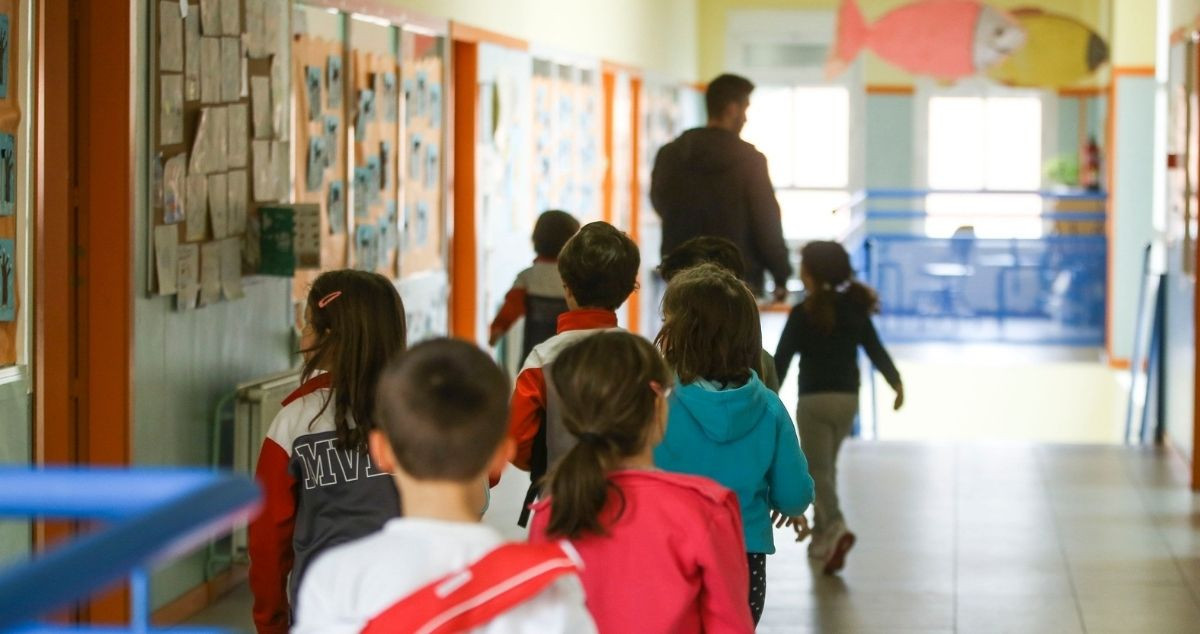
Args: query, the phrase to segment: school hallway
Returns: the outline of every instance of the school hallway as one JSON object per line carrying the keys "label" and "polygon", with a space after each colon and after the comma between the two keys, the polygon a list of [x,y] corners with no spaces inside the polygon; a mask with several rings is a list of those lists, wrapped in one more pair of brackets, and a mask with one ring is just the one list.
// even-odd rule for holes
{"label": "school hallway", "polygon": [[[826,577],[808,563],[805,544],[790,542],[790,529],[776,531],[777,554],[768,559],[768,598],[758,632],[787,633],[959,632],[964,633],[1195,632],[1200,617],[1200,496],[1187,490],[1183,463],[1157,449],[1107,446],[854,441],[844,451],[841,464],[842,505],[859,540],[840,576]],[[249,632],[249,594],[245,584],[186,623],[190,625],[218,625]],[[487,517],[490,524],[514,534],[519,473],[510,471]]]}

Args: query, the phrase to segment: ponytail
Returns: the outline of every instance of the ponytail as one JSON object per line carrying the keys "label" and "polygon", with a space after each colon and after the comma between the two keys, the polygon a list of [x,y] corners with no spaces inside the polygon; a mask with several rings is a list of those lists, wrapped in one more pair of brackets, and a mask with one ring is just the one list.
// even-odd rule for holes
{"label": "ponytail", "polygon": [[803,304],[805,311],[819,332],[827,336],[833,333],[837,320],[837,303],[839,296],[844,296],[857,308],[869,315],[879,312],[879,301],[877,293],[870,287],[854,279],[854,273],[848,253],[839,243],[827,241],[815,241],[807,244],[801,251],[802,267],[816,287],[807,289],[808,294]]}
{"label": "ponytail", "polygon": [[655,348],[646,340],[626,332],[607,332],[591,336],[563,351],[549,369],[548,376],[560,397],[563,426],[577,441],[575,446],[563,456],[548,476],[548,488],[553,501],[547,531],[551,535],[576,538],[586,533],[605,534],[604,517],[610,489],[616,491],[619,502],[615,517],[619,517],[624,510],[625,498],[608,478],[609,472],[619,467],[624,459],[637,455],[658,439],[654,437],[657,396],[653,385],[667,386],[671,382],[667,366]]}

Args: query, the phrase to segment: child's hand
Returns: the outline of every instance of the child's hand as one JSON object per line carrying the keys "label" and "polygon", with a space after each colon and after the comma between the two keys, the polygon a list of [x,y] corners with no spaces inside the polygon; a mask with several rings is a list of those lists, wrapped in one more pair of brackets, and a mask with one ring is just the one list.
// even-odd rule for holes
{"label": "child's hand", "polygon": [[894,411],[899,411],[903,405],[905,400],[904,395],[904,389],[902,384],[895,387],[895,391],[896,395],[894,405]]}
{"label": "child's hand", "polygon": [[792,517],[786,516],[772,509],[771,514],[771,519],[777,529],[786,526],[792,526],[796,535],[796,542],[801,542],[811,534],[811,529],[804,515]]}

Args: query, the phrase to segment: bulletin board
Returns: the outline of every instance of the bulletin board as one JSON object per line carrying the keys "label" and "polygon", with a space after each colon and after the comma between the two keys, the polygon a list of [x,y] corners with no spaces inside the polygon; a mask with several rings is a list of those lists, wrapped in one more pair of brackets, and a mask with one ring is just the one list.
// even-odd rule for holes
{"label": "bulletin board", "polygon": [[18,87],[20,47],[17,4],[14,0],[0,0],[0,367],[15,364],[17,359],[21,312],[20,264],[27,260],[18,252],[17,205],[18,159],[17,155],[19,124],[21,118]]}
{"label": "bulletin board", "polygon": [[601,195],[604,170],[602,146],[604,130],[601,79],[598,63],[566,62],[536,55],[533,60],[532,75],[534,170],[533,174],[534,202],[530,213],[534,216],[547,209],[561,209],[575,215],[582,223],[602,219]]}
{"label": "bulletin board", "polygon": [[257,271],[260,260],[258,207],[279,202],[290,197],[290,65],[289,61],[290,5],[288,0],[202,0],[181,5],[177,0],[165,0],[155,3],[152,56],[152,179],[150,237],[154,258],[148,272],[151,295],[173,296],[180,311],[242,297],[243,271]]}
{"label": "bulletin board", "polygon": [[403,209],[399,274],[403,279],[419,275],[444,273],[447,265],[446,188],[448,157],[447,131],[448,39],[443,35],[404,28],[402,32],[402,55],[401,66],[403,99],[402,154]]}
{"label": "bulletin board", "polygon": [[301,33],[295,36],[292,48],[293,70],[293,86],[297,87],[295,100],[296,108],[294,158],[297,169],[294,192],[296,202],[318,205],[320,238],[316,261],[304,263],[296,272],[293,283],[293,297],[300,302],[307,296],[308,289],[321,270],[338,269],[348,267],[348,187],[346,179],[348,154],[346,104],[348,100],[345,49],[342,41]]}

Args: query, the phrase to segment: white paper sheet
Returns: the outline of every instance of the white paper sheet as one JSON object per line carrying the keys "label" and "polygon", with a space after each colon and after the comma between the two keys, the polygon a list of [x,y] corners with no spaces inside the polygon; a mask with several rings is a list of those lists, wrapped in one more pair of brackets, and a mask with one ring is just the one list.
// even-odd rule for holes
{"label": "white paper sheet", "polygon": [[186,241],[195,242],[205,238],[207,223],[207,176],[202,173],[190,173],[187,177],[186,218]]}
{"label": "white paper sheet", "polygon": [[208,205],[214,240],[220,240],[229,236],[228,176],[225,172],[208,175]]}
{"label": "white paper sheet", "polygon": [[228,198],[229,218],[228,225],[229,235],[235,236],[244,234],[246,230],[247,212],[249,194],[247,176],[247,171],[243,169],[229,172],[228,177]]}
{"label": "white paper sheet", "polygon": [[241,61],[241,44],[238,38],[226,37],[221,39],[221,76],[220,80],[221,86],[221,100],[228,102],[237,101],[240,96],[242,66]]}
{"label": "white paper sheet", "polygon": [[236,36],[240,35],[240,4],[239,0],[220,0],[221,32],[227,36]]}
{"label": "white paper sheet", "polygon": [[217,36],[221,35],[221,27],[220,0],[200,0],[200,10],[203,34],[206,36]]}
{"label": "white paper sheet", "polygon": [[184,76],[185,90],[185,99],[189,101],[195,101],[200,99],[201,93],[200,79],[201,75],[201,50],[200,17],[198,11],[190,11],[184,22],[185,60]]}
{"label": "white paper sheet", "polygon": [[184,135],[183,112],[184,89],[183,84],[183,76],[178,74],[165,74],[160,76],[160,106],[159,119],[160,125],[159,144],[163,146],[182,144]]}
{"label": "white paper sheet", "polygon": [[177,291],[176,283],[178,268],[178,225],[159,225],[154,228],[155,259],[157,278],[157,295],[174,295]]}
{"label": "white paper sheet", "polygon": [[226,300],[233,300],[244,296],[242,285],[242,241],[240,237],[233,237],[220,242],[221,258],[221,270],[220,274],[222,291]]}
{"label": "white paper sheet", "polygon": [[270,105],[271,95],[270,78],[261,76],[253,76],[251,80],[251,98],[254,139],[268,139],[274,136],[272,112]]}
{"label": "white paper sheet", "polygon": [[221,242],[205,242],[200,249],[200,293],[199,306],[206,306],[218,302],[221,297]]}
{"label": "white paper sheet", "polygon": [[249,108],[247,104],[241,103],[231,105],[227,107],[228,127],[228,167],[233,168],[243,168],[247,166],[249,136],[248,121]]}
{"label": "white paper sheet", "polygon": [[178,263],[176,279],[177,291],[176,307],[180,310],[190,310],[195,308],[199,286],[200,252],[198,244],[182,244],[177,247],[178,257]]}
{"label": "white paper sheet", "polygon": [[205,103],[219,103],[221,99],[221,90],[222,86],[221,75],[221,43],[220,38],[212,37],[202,37],[200,46],[201,50],[201,66],[200,70],[201,100]]}

